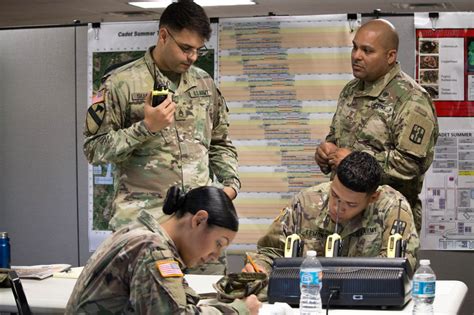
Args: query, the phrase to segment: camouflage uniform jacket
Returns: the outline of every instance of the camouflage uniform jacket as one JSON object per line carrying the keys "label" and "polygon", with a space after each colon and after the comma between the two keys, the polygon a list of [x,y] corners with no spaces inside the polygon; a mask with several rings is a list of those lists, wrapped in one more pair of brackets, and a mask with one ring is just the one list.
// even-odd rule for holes
{"label": "camouflage uniform jacket", "polygon": [[[399,192],[387,185],[378,187],[379,197],[364,210],[361,215],[356,217],[344,225],[339,224],[338,234],[342,237],[342,256],[353,257],[359,256],[372,257],[380,256],[386,257],[388,240],[391,234],[392,225],[397,218],[399,205],[399,199],[402,199],[402,208],[400,216],[400,220],[405,222],[402,237],[407,241],[406,256],[413,269],[416,264],[416,257],[419,246],[419,238],[414,225],[413,218],[408,202]],[[327,237],[335,232],[335,223],[330,219],[328,205],[331,181],[304,189],[294,197],[290,205],[286,207],[274,221],[265,235],[259,239],[257,252],[255,256],[255,262],[270,272],[273,259],[284,256],[285,237],[294,233],[297,216],[293,206],[299,201],[302,209],[301,229],[299,234],[304,242],[304,253],[308,250],[316,250],[319,257],[325,255],[325,244]]]}
{"label": "camouflage uniform jacket", "polygon": [[128,223],[136,217],[140,209],[144,208],[154,215],[160,217],[163,199],[169,187],[176,184],[181,184],[188,189],[212,184],[212,174],[222,184],[233,188],[238,192],[241,185],[237,171],[237,152],[229,137],[228,131],[229,125],[227,107],[223,98],[208,73],[194,66],[181,75],[179,86],[173,93],[173,99],[176,104],[175,121],[172,125],[152,134],[144,125],[144,101],[146,94],[152,90],[155,76],[158,82],[171,83],[154,64],[151,53],[152,46],[142,58],[116,69],[106,76],[104,83],[89,109],[86,121],[84,151],[89,162],[95,164],[111,162],[115,164],[119,172],[114,205],[114,216],[111,222],[111,227],[116,228]]}
{"label": "camouflage uniform jacket", "polygon": [[424,174],[428,169],[433,161],[434,149],[438,135],[438,124],[434,106],[428,93],[411,78],[402,71],[397,63],[387,74],[372,84],[365,83],[358,79],[353,80],[346,85],[340,95],[336,112],[333,118],[326,141],[334,143],[339,147],[349,148],[353,151],[364,151],[371,154],[378,160],[384,171],[383,183],[391,186],[401,192],[407,199],[411,205],[418,231],[421,227],[421,203],[418,197],[423,185]]}
{"label": "camouflage uniform jacket", "polygon": [[67,305],[66,314],[222,314],[249,314],[248,310],[242,300],[236,300],[230,304],[220,303],[198,306],[199,297],[195,291],[190,287],[180,271],[181,275],[163,277],[158,267],[161,262],[167,263],[172,262],[182,270],[185,266],[173,242],[160,226],[155,218],[145,211],[140,211],[136,223],[121,229],[105,240],[89,260],[79,278],[75,286]]}

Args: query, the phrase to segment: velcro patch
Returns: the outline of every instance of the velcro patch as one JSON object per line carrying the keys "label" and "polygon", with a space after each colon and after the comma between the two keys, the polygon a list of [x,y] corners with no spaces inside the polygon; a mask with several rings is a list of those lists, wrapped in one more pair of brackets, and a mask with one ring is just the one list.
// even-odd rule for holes
{"label": "velcro patch", "polygon": [[416,124],[414,124],[411,132],[409,137],[410,141],[417,144],[421,144],[423,139],[426,132],[424,128]]}
{"label": "velcro patch", "polygon": [[104,89],[100,89],[92,98],[92,104],[103,103],[104,103],[105,99],[105,96]]}
{"label": "velcro patch", "polygon": [[192,90],[191,92],[190,90],[190,95],[192,98],[201,97],[206,97],[210,96],[210,94],[209,90]]}
{"label": "velcro patch", "polygon": [[165,260],[161,261],[157,261],[155,264],[157,269],[160,273],[162,277],[182,277],[184,276],[179,266],[178,262],[177,262],[173,260]]}
{"label": "velcro patch", "polygon": [[104,102],[100,102],[98,103],[94,103],[89,107],[87,111],[86,126],[89,133],[93,135],[96,134],[100,127],[104,119],[105,114],[106,110],[105,104]]}
{"label": "velcro patch", "polygon": [[131,102],[134,103],[142,103],[144,102],[147,95],[147,93],[145,92],[141,93],[132,93],[131,96]]}
{"label": "velcro patch", "polygon": [[394,235],[396,233],[400,233],[398,234],[403,235],[407,225],[408,224],[404,221],[402,221],[397,219],[397,220],[394,221],[391,228],[390,235]]}
{"label": "velcro patch", "polygon": [[434,126],[433,122],[426,117],[421,115],[414,111],[405,122],[405,126],[400,136],[399,149],[419,157],[424,157],[426,156],[431,139],[432,131],[433,133]]}

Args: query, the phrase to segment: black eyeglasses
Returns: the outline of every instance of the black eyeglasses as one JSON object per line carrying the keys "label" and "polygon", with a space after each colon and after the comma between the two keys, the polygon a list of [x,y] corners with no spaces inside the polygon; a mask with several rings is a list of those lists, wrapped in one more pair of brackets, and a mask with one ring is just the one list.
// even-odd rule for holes
{"label": "black eyeglasses", "polygon": [[188,46],[184,44],[178,42],[171,33],[167,28],[167,32],[177,45],[183,53],[189,57],[194,55],[195,54],[199,57],[205,56],[208,52],[208,50],[206,46],[196,49]]}

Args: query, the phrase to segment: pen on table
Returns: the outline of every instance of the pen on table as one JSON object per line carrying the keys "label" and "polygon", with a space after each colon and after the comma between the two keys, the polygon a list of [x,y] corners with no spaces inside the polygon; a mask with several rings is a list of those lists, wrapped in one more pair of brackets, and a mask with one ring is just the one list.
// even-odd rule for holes
{"label": "pen on table", "polygon": [[255,272],[259,273],[262,272],[257,266],[249,254],[246,254],[248,262],[251,264],[255,271]]}

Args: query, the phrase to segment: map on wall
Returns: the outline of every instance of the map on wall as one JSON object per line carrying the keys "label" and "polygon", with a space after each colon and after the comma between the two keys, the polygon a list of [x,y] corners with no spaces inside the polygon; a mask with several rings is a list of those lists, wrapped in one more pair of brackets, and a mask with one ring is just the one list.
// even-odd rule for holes
{"label": "map on wall", "polygon": [[474,135],[472,131],[474,126],[474,13],[452,13],[444,12],[439,14],[439,18],[435,20],[429,17],[427,13],[415,13],[415,25],[417,37],[417,71],[416,76],[419,81],[431,95],[436,107],[440,129],[433,163],[425,178],[422,197],[424,202],[421,238],[422,249],[441,250],[474,250]]}
{"label": "map on wall", "polygon": [[[89,85],[89,100],[97,93],[102,83],[101,80],[103,75],[119,65],[125,64],[141,57],[149,47],[156,44],[158,22],[139,22],[135,23],[104,23],[97,29],[90,27],[88,32],[89,38],[89,65],[88,69]],[[114,198],[114,185],[117,175],[113,164],[89,165],[89,250],[93,251],[110,233],[108,223],[112,216],[112,202]],[[211,76],[215,77],[215,36],[207,44],[209,53],[194,64],[208,72]]]}
{"label": "map on wall", "polygon": [[[239,155],[239,170],[242,182],[242,190],[235,202],[240,218],[241,228],[231,249],[239,250],[254,248],[258,238],[295,193],[302,189],[328,180],[314,161],[314,150],[328,132],[331,119],[336,108],[338,96],[343,87],[352,77],[350,54],[354,33],[353,26],[360,24],[360,20],[349,22],[346,15],[330,15],[324,16],[276,17],[221,19],[218,24],[212,24],[213,36],[207,45],[218,57],[214,68],[214,53],[198,65],[213,75],[228,104],[230,119],[230,133]],[[89,95],[91,99],[99,87],[102,75],[111,65],[140,57],[149,46],[156,44],[157,22],[138,22],[134,23],[103,23],[99,30],[89,27]],[[89,248],[92,252],[110,233],[107,228],[112,213],[111,206],[115,174],[113,165],[89,166]]]}

